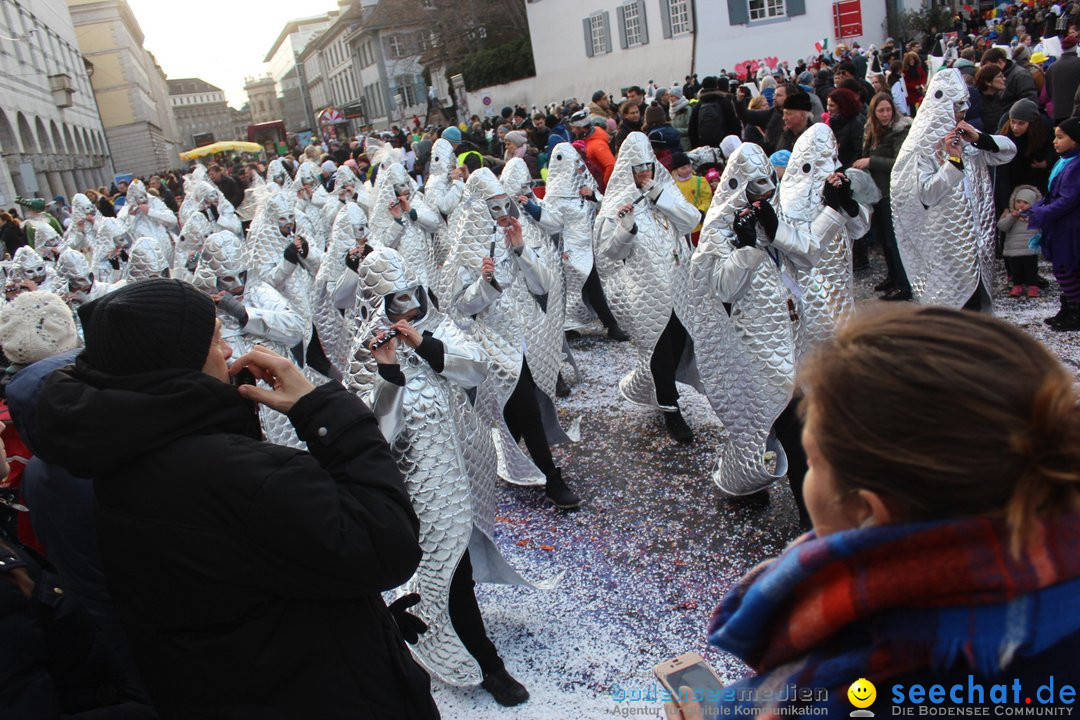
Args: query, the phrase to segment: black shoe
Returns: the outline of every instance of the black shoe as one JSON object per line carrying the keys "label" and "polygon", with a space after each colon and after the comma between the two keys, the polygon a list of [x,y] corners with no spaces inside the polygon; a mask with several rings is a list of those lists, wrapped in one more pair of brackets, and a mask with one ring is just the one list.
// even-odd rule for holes
{"label": "black shoe", "polygon": [[1068,302],[1063,295],[1060,299],[1060,308],[1057,314],[1043,320],[1044,323],[1052,327],[1063,319],[1067,311]]}
{"label": "black shoe", "polygon": [[569,330],[564,332],[565,339],[570,340],[577,339],[581,337],[581,333],[576,330]]}
{"label": "black shoe", "polygon": [[892,278],[886,278],[874,286],[874,292],[885,292],[893,289],[895,286],[894,282]]}
{"label": "black shoe", "polygon": [[688,444],[693,442],[694,438],[693,431],[687,424],[682,416],[680,410],[664,412],[664,418],[667,431],[670,437],[677,442],[683,444]]}
{"label": "black shoe", "polygon": [[895,288],[880,296],[881,300],[890,302],[897,301],[908,301],[912,300],[912,293],[910,289]]}
{"label": "black shoe", "polygon": [[557,381],[555,391],[556,397],[561,398],[568,397],[571,393],[571,388],[565,381],[560,373],[557,377]]}
{"label": "black shoe", "polygon": [[522,704],[529,699],[529,694],[526,688],[511,676],[506,669],[502,668],[498,671],[485,675],[482,681],[481,685],[495,700],[499,704],[505,707],[510,707]]}
{"label": "black shoe", "polygon": [[1080,330],[1080,302],[1067,302],[1064,314],[1061,319],[1056,322],[1050,323],[1051,329],[1055,331],[1075,331]]}
{"label": "black shoe", "polygon": [[625,342],[630,340],[630,335],[623,330],[617,325],[613,325],[607,329],[607,335],[609,339],[621,342]]}
{"label": "black shoe", "polygon": [[1050,283],[1051,282],[1039,275],[1036,275],[1036,278],[1033,284],[1044,290],[1050,288]]}
{"label": "black shoe", "polygon": [[580,498],[571,490],[562,476],[561,469],[556,469],[555,473],[548,477],[545,486],[545,495],[548,500],[561,509],[573,509],[579,507],[581,503]]}

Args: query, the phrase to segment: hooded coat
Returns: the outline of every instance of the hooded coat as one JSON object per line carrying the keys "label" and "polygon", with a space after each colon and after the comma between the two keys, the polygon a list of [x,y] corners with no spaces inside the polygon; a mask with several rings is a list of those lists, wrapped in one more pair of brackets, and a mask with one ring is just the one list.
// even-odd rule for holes
{"label": "hooded coat", "polygon": [[411,660],[395,622],[379,594],[406,581],[419,563],[418,522],[395,464],[370,409],[339,385],[326,384],[298,400],[288,416],[310,453],[262,442],[255,413],[234,387],[199,371],[173,369],[121,377],[100,371],[80,356],[74,365],[54,373],[43,386],[37,421],[50,431],[37,438],[39,455],[77,475],[94,478],[95,520],[107,584],[149,693],[162,718],[436,718],[426,674]]}

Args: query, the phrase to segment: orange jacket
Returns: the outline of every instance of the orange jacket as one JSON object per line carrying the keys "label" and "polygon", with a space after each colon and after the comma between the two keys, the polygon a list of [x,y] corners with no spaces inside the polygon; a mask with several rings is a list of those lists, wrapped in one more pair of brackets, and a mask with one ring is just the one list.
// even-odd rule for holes
{"label": "orange jacket", "polygon": [[585,139],[587,159],[603,169],[603,180],[605,187],[609,180],[615,163],[615,158],[611,153],[609,136],[603,129],[596,127],[590,135]]}

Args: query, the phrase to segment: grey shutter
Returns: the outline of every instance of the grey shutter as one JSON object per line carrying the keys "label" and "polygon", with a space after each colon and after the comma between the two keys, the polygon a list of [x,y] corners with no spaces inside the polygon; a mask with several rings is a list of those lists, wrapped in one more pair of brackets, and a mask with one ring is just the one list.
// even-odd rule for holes
{"label": "grey shutter", "polygon": [[788,16],[794,16],[806,14],[805,0],[787,0],[786,6]]}
{"label": "grey shutter", "polygon": [[641,44],[648,44],[648,34],[645,10],[645,4],[644,0],[637,0],[640,31]]}
{"label": "grey shutter", "polygon": [[617,17],[618,29],[620,40],[620,47],[625,50],[628,46],[626,29],[625,10],[625,6],[621,5],[616,8],[617,12]]}
{"label": "grey shutter", "polygon": [[590,18],[584,18],[582,22],[583,22],[586,57],[594,57],[593,48],[591,27]]}
{"label": "grey shutter", "polygon": [[611,52],[613,48],[611,38],[610,13],[606,11],[602,13],[603,18],[604,50],[607,52]]}
{"label": "grey shutter", "polygon": [[727,0],[729,16],[729,24],[734,25],[744,25],[749,23],[749,10],[747,0]]}
{"label": "grey shutter", "polygon": [[694,19],[695,13],[694,0],[687,0],[687,28],[689,33],[693,33],[695,29],[695,23]]}
{"label": "grey shutter", "polygon": [[[662,32],[664,38],[668,39],[672,37],[672,32],[670,12],[670,4],[669,0],[660,0],[659,4],[661,12]],[[730,9],[730,5],[734,0],[728,0]]]}

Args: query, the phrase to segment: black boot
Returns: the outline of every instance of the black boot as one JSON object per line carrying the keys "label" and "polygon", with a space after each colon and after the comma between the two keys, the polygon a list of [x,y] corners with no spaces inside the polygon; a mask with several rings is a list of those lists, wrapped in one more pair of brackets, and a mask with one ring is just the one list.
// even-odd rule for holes
{"label": "black boot", "polygon": [[1051,329],[1057,331],[1075,331],[1080,330],[1080,302],[1067,302],[1064,315],[1061,319],[1056,322],[1050,324]]}
{"label": "black boot", "polygon": [[1053,316],[1044,319],[1044,323],[1052,327],[1057,323],[1061,321],[1066,313],[1068,302],[1063,295],[1060,299],[1060,308],[1057,314]]}
{"label": "black boot", "polygon": [[510,707],[522,704],[530,698],[527,690],[522,684],[512,677],[504,667],[497,671],[485,675],[481,684],[484,689],[490,693],[497,703],[505,707]]}
{"label": "black boot", "polygon": [[859,271],[864,270],[870,267],[868,244],[865,242],[856,241],[853,246],[853,271]]}
{"label": "black boot", "polygon": [[581,337],[581,333],[576,330],[568,330],[564,332],[565,340],[570,340],[577,339]]}
{"label": "black boot", "polygon": [[1036,275],[1034,284],[1038,286],[1040,289],[1044,290],[1048,289],[1050,285],[1050,281],[1040,275]]}
{"label": "black boot", "polygon": [[609,339],[621,342],[625,342],[630,340],[630,335],[623,330],[616,324],[607,328],[607,335]]}
{"label": "black boot", "polygon": [[901,301],[908,301],[912,300],[912,294],[910,289],[903,289],[895,287],[879,297],[884,301],[894,302]]}
{"label": "black boot", "polygon": [[885,292],[894,288],[894,280],[890,277],[886,277],[885,279],[874,286],[874,292]]}
{"label": "black boot", "polygon": [[573,509],[579,507],[581,502],[579,497],[571,490],[562,476],[561,469],[557,468],[552,475],[548,476],[545,487],[545,495],[548,500],[561,509]]}
{"label": "black boot", "polygon": [[670,437],[677,442],[681,444],[688,444],[693,442],[694,438],[693,432],[683,418],[679,410],[668,412],[664,412],[664,419],[667,431]]}
{"label": "black boot", "polygon": [[571,388],[565,381],[560,372],[557,377],[557,381],[555,391],[556,397],[561,398],[568,397],[571,393]]}

